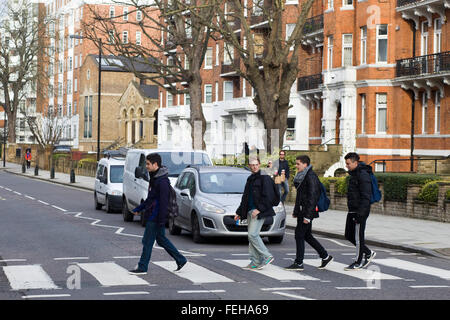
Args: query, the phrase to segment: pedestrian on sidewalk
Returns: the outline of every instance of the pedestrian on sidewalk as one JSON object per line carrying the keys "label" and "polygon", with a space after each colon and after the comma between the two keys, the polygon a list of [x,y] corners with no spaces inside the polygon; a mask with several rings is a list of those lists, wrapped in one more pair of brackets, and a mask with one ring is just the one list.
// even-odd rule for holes
{"label": "pedestrian on sidewalk", "polygon": [[297,173],[294,179],[294,185],[297,191],[293,217],[297,219],[297,225],[295,230],[296,248],[296,258],[293,264],[284,269],[302,271],[304,270],[303,262],[305,250],[305,241],[316,250],[322,260],[321,265],[317,268],[324,269],[334,258],[329,255],[322,245],[316,240],[312,234],[312,222],[314,218],[318,218],[319,214],[317,210],[317,204],[319,200],[320,192],[320,182],[310,163],[310,158],[305,155],[296,157],[296,163]]}
{"label": "pedestrian on sidewalk", "polygon": [[32,158],[31,154],[31,150],[27,149],[25,156],[25,158],[27,165],[27,169],[29,169],[31,165],[31,158]]}
{"label": "pedestrian on sidewalk", "polygon": [[349,265],[345,270],[356,270],[366,267],[372,260],[375,257],[376,253],[368,248],[365,244],[365,234],[366,222],[369,216],[371,203],[370,202],[372,191],[372,186],[370,174],[372,173],[372,168],[363,162],[360,162],[360,156],[356,153],[352,152],[345,155],[345,161],[350,177],[348,185],[347,199],[348,211],[345,230],[345,238],[356,246],[356,261]]}
{"label": "pedestrian on sidewalk", "polygon": [[275,214],[272,204],[274,199],[279,198],[275,190],[274,181],[264,171],[260,170],[260,160],[257,158],[250,158],[249,164],[252,174],[248,177],[240,205],[236,211],[234,221],[242,221],[246,219],[248,222],[248,233],[250,264],[244,268],[251,269],[261,269],[275,260],[272,255],[268,250],[260,236],[261,229],[266,218],[272,219]]}
{"label": "pedestrian on sidewalk", "polygon": [[[288,182],[290,174],[288,161],[285,158],[286,154],[284,150],[279,151],[279,159],[275,161],[274,166],[276,169],[275,176],[279,176],[280,183],[278,184],[281,200],[281,201],[284,205],[287,195],[289,194],[289,186]],[[283,188],[283,192],[282,194],[282,190]]]}
{"label": "pedestrian on sidewalk", "polygon": [[153,246],[155,241],[176,261],[177,267],[175,271],[179,271],[188,261],[176,248],[165,235],[165,227],[168,217],[169,193],[170,182],[168,178],[168,171],[166,167],[161,165],[162,160],[160,154],[153,153],[146,156],[146,167],[150,175],[149,189],[147,199],[140,205],[133,210],[133,214],[137,215],[139,211],[144,211],[143,213],[147,219],[144,235],[142,240],[143,248],[140,260],[137,269],[129,271],[130,274],[142,275],[147,273],[149,261],[150,261]]}

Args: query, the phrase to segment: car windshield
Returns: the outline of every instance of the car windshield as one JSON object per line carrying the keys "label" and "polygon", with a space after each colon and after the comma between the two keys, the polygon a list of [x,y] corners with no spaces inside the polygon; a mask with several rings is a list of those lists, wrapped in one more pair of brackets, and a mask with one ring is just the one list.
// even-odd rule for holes
{"label": "car windshield", "polygon": [[110,179],[111,183],[123,183],[124,166],[122,165],[113,165],[111,166],[110,167]]}
{"label": "car windshield", "polygon": [[200,189],[203,193],[224,194],[242,194],[244,190],[247,179],[250,173],[243,173],[221,172],[200,173]]}
{"label": "car windshield", "polygon": [[176,177],[189,165],[211,166],[211,162],[207,154],[198,152],[158,152],[162,159],[162,165],[167,167],[169,173],[169,177]]}

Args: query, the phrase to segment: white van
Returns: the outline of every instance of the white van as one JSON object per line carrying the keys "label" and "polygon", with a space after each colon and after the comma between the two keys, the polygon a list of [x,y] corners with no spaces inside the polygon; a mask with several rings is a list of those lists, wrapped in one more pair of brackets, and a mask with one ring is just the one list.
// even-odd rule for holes
{"label": "white van", "polygon": [[[146,167],[146,155],[153,153],[158,153],[162,159],[162,166],[167,167],[169,174],[169,179],[173,187],[180,173],[189,165],[199,165],[208,166],[212,165],[210,158],[205,151],[187,150],[143,149],[131,149],[127,151],[123,181],[123,199],[122,212],[124,221],[133,221],[134,216],[130,211],[147,199],[149,184],[149,176]],[[141,223],[144,227],[145,221],[141,218]]]}
{"label": "white van", "polygon": [[125,158],[120,158],[112,157],[110,158],[103,158],[98,162],[95,180],[95,188],[94,195],[95,209],[100,210],[104,204],[106,212],[110,213],[114,211],[121,211],[122,207],[123,174],[124,172]]}

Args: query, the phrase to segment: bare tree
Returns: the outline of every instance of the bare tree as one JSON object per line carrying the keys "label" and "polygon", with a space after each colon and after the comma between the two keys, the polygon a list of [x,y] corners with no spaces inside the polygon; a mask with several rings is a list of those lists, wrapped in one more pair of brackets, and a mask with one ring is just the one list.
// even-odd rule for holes
{"label": "bare tree", "polygon": [[283,17],[285,10],[284,4],[285,0],[262,0],[246,1],[249,5],[245,6],[242,0],[219,1],[215,0],[215,11],[219,17],[219,21],[215,20],[204,19],[200,16],[196,16],[205,26],[213,31],[213,36],[217,39],[221,39],[235,50],[228,50],[228,54],[235,60],[239,56],[241,63],[234,63],[234,71],[251,84],[255,92],[254,102],[267,131],[267,151],[272,151],[272,129],[279,129],[278,142],[282,147],[284,134],[286,130],[288,111],[292,106],[290,102],[290,91],[299,73],[299,52],[303,36],[303,27],[314,0],[304,0],[301,5],[297,6],[298,16],[294,30],[288,38],[284,37],[285,18]]}
{"label": "bare tree", "polygon": [[30,130],[41,150],[43,150],[48,147],[51,146],[51,147],[58,144],[62,137],[64,128],[64,119],[55,112],[50,111],[45,115],[41,113],[28,114],[23,109],[21,112],[25,117],[28,127],[29,125]]}
{"label": "bare tree", "polygon": [[[200,71],[202,66],[210,37],[210,28],[198,22],[205,20],[212,20],[215,16],[213,0],[156,0],[149,4],[144,4],[138,0],[131,0],[126,2],[116,1],[115,3],[134,7],[126,15],[140,15],[141,19],[124,19],[124,13],[111,18],[108,12],[91,10],[92,18],[84,29],[85,36],[92,40],[98,45],[100,39],[107,39],[104,50],[112,54],[117,54],[130,58],[130,61],[138,61],[152,67],[155,73],[151,76],[131,70],[141,79],[147,80],[163,88],[172,94],[179,94],[188,93],[190,97],[190,112],[191,134],[193,147],[196,147],[194,133],[194,123],[202,123],[201,138],[206,130],[206,122],[201,105],[202,99],[202,79]],[[136,25],[142,36],[140,44],[129,40],[125,41],[121,36],[125,25]],[[206,148],[205,143],[202,138],[202,149]]]}

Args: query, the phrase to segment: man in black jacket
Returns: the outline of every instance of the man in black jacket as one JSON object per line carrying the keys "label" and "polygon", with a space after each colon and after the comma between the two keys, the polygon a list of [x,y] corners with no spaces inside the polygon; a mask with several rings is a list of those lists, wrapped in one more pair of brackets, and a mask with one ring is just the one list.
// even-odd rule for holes
{"label": "man in black jacket", "polygon": [[256,158],[250,159],[249,163],[252,174],[248,177],[240,205],[236,211],[234,221],[241,221],[247,219],[248,223],[248,232],[250,263],[246,268],[259,270],[275,260],[268,250],[260,236],[260,232],[266,217],[271,217],[275,215],[272,205],[273,198],[278,196],[274,192],[273,180],[266,173],[260,170],[260,160]]}
{"label": "man in black jacket", "polygon": [[372,168],[364,163],[359,161],[361,157],[356,153],[352,152],[345,155],[346,166],[349,171],[350,178],[349,182],[347,195],[348,213],[346,222],[345,235],[346,239],[355,245],[357,250],[357,260],[344,269],[347,270],[356,270],[366,267],[372,260],[375,257],[376,253],[368,248],[365,244],[365,232],[366,222],[370,212],[370,202],[372,191],[372,186],[370,174],[372,173]]}
{"label": "man in black jacket", "polygon": [[323,247],[312,235],[312,220],[319,217],[316,207],[320,196],[320,182],[311,165],[309,156],[298,156],[296,159],[296,167],[298,172],[294,179],[294,185],[297,189],[297,193],[293,216],[295,218],[297,218],[297,225],[295,230],[296,248],[296,258],[293,264],[284,269],[301,271],[304,270],[303,263],[305,248],[305,241],[315,249],[322,260],[321,265],[317,268],[324,269],[334,258],[328,255],[327,251]]}

